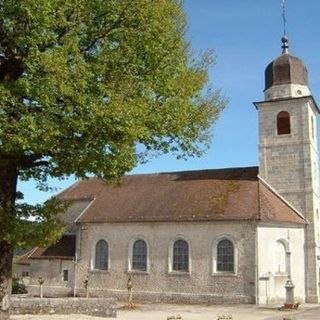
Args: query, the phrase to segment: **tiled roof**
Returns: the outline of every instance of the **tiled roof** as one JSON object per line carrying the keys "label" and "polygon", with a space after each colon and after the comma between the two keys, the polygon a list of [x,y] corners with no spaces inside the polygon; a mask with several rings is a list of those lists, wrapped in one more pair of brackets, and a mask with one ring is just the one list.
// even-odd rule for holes
{"label": "tiled roof", "polygon": [[305,224],[308,222],[298,212],[280,196],[271,189],[266,183],[259,180],[259,203],[260,201],[259,208],[260,206],[259,215],[259,220],[266,222],[287,222],[294,223]]}
{"label": "tiled roof", "polygon": [[21,265],[30,265],[30,261],[29,259],[32,254],[37,248],[34,248],[30,250],[19,258],[15,263]]}
{"label": "tiled roof", "polygon": [[249,167],[247,168],[236,168],[165,173],[124,176],[121,186],[112,186],[99,179],[94,178],[78,182],[60,194],[60,198],[69,200],[84,199],[95,199],[79,218],[79,222],[84,223],[113,222],[191,221],[243,220],[250,220],[297,223],[302,223],[306,222],[299,214],[270,188],[258,178],[258,167]]}
{"label": "tiled roof", "polygon": [[75,235],[63,235],[61,239],[56,243],[46,248],[36,248],[33,253],[28,257],[31,259],[53,259],[72,260],[75,255],[76,245],[76,239]]}

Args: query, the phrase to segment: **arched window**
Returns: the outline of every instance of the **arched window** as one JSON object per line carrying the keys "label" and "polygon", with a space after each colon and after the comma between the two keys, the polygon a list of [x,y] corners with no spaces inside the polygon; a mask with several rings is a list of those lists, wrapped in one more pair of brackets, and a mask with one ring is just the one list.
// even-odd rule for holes
{"label": "arched window", "polygon": [[99,240],[96,245],[95,250],[95,261],[94,268],[97,269],[104,270],[108,270],[108,259],[109,254],[108,243],[104,240]]}
{"label": "arched window", "polygon": [[314,120],[312,115],[311,117],[311,131],[312,139],[314,139]]}
{"label": "arched window", "polygon": [[132,269],[135,270],[143,271],[147,271],[147,246],[145,241],[140,239],[140,240],[135,241],[132,248]]}
{"label": "arched window", "polygon": [[220,272],[234,272],[234,248],[233,244],[230,240],[226,239],[222,239],[224,240],[219,241],[217,247],[217,271]]}
{"label": "arched window", "polygon": [[188,272],[189,270],[189,250],[188,243],[184,240],[178,240],[174,242],[173,249],[173,268],[171,268],[175,271],[184,271]]}
{"label": "arched window", "polygon": [[289,134],[291,133],[290,120],[290,115],[289,113],[285,111],[282,111],[278,113],[277,118],[277,134],[280,135],[285,134]]}

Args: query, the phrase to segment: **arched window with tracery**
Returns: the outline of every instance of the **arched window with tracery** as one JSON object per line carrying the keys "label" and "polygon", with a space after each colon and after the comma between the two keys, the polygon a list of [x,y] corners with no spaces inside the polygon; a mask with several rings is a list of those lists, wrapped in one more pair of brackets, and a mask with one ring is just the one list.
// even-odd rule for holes
{"label": "arched window with tracery", "polygon": [[94,267],[95,269],[104,270],[108,270],[109,265],[108,267],[109,252],[108,243],[104,240],[99,240],[96,245],[95,250],[95,260]]}
{"label": "arched window with tracery", "polygon": [[282,111],[278,113],[277,118],[277,133],[278,135],[289,134],[291,133],[290,116],[290,114],[286,111]]}
{"label": "arched window with tracery", "polygon": [[140,239],[134,242],[132,249],[132,270],[147,271],[147,245],[145,241]]}
{"label": "arched window with tracery", "polygon": [[188,243],[184,240],[175,240],[173,247],[173,263],[172,270],[177,271],[183,271],[188,272],[189,270],[189,248]]}
{"label": "arched window with tracery", "polygon": [[220,272],[234,272],[234,248],[233,244],[230,240],[226,239],[222,239],[224,240],[219,241],[217,245],[217,271]]}

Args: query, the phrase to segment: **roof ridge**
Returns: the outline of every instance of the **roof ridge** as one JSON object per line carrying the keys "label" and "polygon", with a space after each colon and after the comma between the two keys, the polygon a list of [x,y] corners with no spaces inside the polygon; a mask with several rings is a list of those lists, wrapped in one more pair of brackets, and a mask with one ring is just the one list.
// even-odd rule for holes
{"label": "roof ridge", "polygon": [[[132,173],[124,175],[123,178],[127,177],[138,176],[149,176],[153,175],[156,176],[164,174],[183,174],[201,172],[205,173],[206,172],[217,172],[227,170],[244,170],[248,169],[249,170],[257,169],[260,167],[256,166],[250,166],[246,167],[230,167],[218,168],[208,169],[210,168],[204,169],[185,170],[179,171],[164,171],[160,172],[140,173]],[[88,179],[84,180],[77,180],[77,183],[79,183],[92,180],[103,180],[103,178],[95,177],[89,177]],[[75,187],[76,187],[76,183],[75,183],[63,191],[68,191]]]}
{"label": "roof ridge", "polygon": [[93,203],[96,199],[96,197],[93,197],[91,201],[88,204],[82,211],[74,221],[74,223],[78,223],[80,220],[80,219],[89,208]]}
{"label": "roof ridge", "polygon": [[81,180],[79,180],[81,179],[77,180],[68,187],[67,188],[62,190],[62,191],[58,193],[53,197],[60,198],[58,197],[69,191],[73,189],[79,184],[80,184]]}

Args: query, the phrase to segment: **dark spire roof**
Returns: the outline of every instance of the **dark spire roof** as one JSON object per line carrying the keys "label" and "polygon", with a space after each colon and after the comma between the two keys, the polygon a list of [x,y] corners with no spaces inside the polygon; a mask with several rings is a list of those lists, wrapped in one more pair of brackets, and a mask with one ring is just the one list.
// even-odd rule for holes
{"label": "dark spire roof", "polygon": [[285,36],[281,39],[282,43],[282,48],[283,50],[281,55],[270,63],[267,67],[265,71],[265,91],[271,87],[276,85],[289,84],[308,85],[308,76],[306,68],[303,63],[300,59],[289,54],[289,42],[288,38]]}

